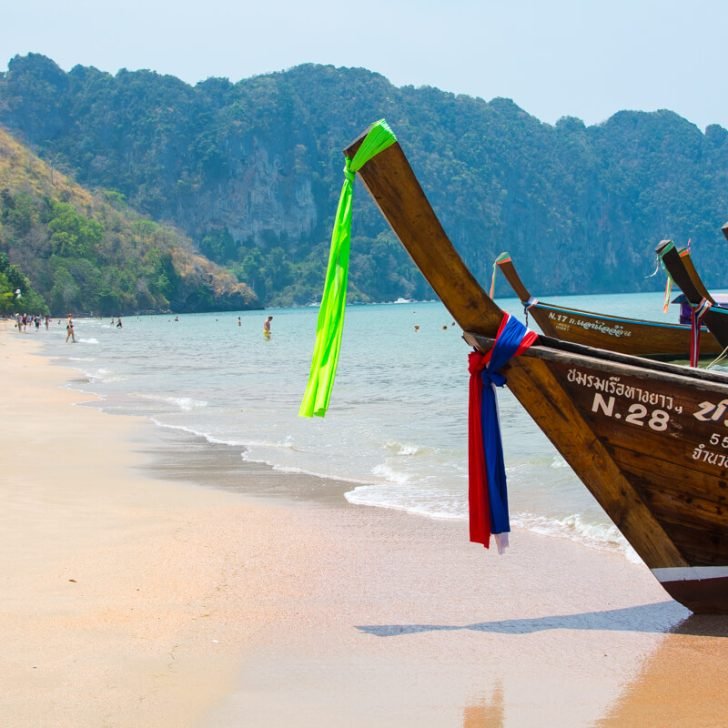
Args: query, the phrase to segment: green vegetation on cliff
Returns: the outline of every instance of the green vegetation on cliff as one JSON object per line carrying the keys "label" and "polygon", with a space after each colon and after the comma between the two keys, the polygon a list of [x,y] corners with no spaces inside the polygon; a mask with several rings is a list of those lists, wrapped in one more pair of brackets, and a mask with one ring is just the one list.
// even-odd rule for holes
{"label": "green vegetation on cliff", "polygon": [[0,253],[0,314],[4,315],[22,311],[29,311],[39,314],[48,314],[48,307],[42,296],[36,292],[28,279],[17,266],[11,264],[5,253]]}
{"label": "green vegetation on cliff", "polygon": [[[103,197],[91,194],[36,157],[5,132],[0,131],[0,311],[50,312],[59,316],[69,311],[107,315],[144,311],[239,309],[253,307],[257,303],[253,292],[227,272],[193,251],[190,242],[181,234],[131,211],[118,193],[106,193]],[[19,289],[22,296],[8,297],[8,293]]]}
{"label": "green vegetation on cliff", "polygon": [[[644,290],[662,285],[657,277],[650,279],[656,243],[668,236],[681,245],[692,238],[695,260],[709,286],[728,286],[728,272],[718,262],[726,248],[719,229],[728,217],[728,131],[716,125],[702,130],[672,112],[620,112],[598,126],[586,127],[579,119],[563,118],[554,126],[540,122],[507,99],[483,100],[446,93],[433,88],[394,87],[382,76],[365,70],[306,65],[233,83],[214,77],[192,87],[175,78],[148,71],[108,73],[79,65],[67,73],[46,57],[34,54],[13,58],[0,78],[0,123],[44,157],[91,189],[114,189],[138,213],[184,231],[198,252],[228,269],[254,289],[262,305],[307,303],[319,296],[342,172],[341,148],[373,121],[385,116],[394,129],[454,243],[478,278],[488,282],[494,256],[507,249],[535,294]],[[428,297],[432,293],[394,238],[367,195],[358,189],[352,246],[351,297],[361,301]],[[160,261],[142,255],[138,265],[146,272],[142,296],[169,298]],[[509,291],[501,280],[496,293]],[[54,243],[65,249],[63,234]]]}

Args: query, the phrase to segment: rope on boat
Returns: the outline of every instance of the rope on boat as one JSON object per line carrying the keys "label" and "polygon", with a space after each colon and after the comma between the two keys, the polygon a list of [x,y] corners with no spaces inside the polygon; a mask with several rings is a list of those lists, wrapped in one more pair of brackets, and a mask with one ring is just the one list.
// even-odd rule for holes
{"label": "rope on boat", "polygon": [[539,300],[532,296],[526,303],[525,301],[524,307],[525,325],[528,326],[528,317],[530,308],[538,304]]}
{"label": "rope on boat", "polygon": [[645,279],[648,279],[653,277],[656,276],[660,269],[661,265],[661,259],[659,255],[660,254],[656,254],[656,267],[654,271],[650,275],[646,276],[645,275]]}
{"label": "rope on boat", "polygon": [[725,359],[728,354],[728,346],[712,361],[706,365],[706,369],[710,369],[714,366],[720,363]]}

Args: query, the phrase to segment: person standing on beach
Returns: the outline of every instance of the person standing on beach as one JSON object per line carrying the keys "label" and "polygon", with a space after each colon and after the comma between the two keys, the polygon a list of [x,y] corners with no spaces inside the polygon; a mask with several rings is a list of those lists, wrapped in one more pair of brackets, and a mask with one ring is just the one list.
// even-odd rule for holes
{"label": "person standing on beach", "polygon": [[271,335],[271,327],[272,315],[268,316],[263,325],[263,334],[265,339],[270,339]]}
{"label": "person standing on beach", "polygon": [[66,341],[67,343],[71,338],[72,343],[76,343],[73,320],[72,319],[72,315],[69,313],[67,321],[66,332],[67,332]]}

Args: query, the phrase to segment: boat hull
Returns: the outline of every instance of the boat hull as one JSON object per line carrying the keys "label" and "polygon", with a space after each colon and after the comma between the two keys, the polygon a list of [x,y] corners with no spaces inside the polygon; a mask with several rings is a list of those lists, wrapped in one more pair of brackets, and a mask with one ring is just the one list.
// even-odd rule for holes
{"label": "boat hull", "polygon": [[[701,572],[697,569],[653,569],[653,574],[673,599],[688,606],[696,614],[711,614],[728,613],[725,606],[728,601],[728,574],[723,576],[711,576],[707,571],[703,577],[688,572]],[[728,567],[723,567],[722,571],[728,572]]]}
{"label": "boat hull", "polygon": [[[504,253],[496,260],[496,264],[524,306],[525,313],[535,321],[545,335],[579,344],[636,356],[641,356],[664,361],[683,359],[691,360],[692,340],[691,327],[677,322],[663,322],[621,317],[555,305],[533,297],[521,279],[510,256]],[[719,343],[720,339],[704,329],[700,344],[699,356],[715,358],[724,348]]]}
{"label": "boat hull", "polygon": [[[509,365],[506,374],[509,387],[671,596],[696,613],[728,613],[728,470],[728,384],[721,376],[691,379],[683,368],[664,364],[657,370],[639,365],[645,360],[613,354],[613,360],[593,357],[590,349],[570,345],[570,350],[538,346]],[[466,334],[466,340],[484,351],[493,343],[491,339]]]}
{"label": "boat hull", "polygon": [[[546,335],[583,345],[665,361],[682,359],[689,360],[691,341],[691,331],[689,326],[675,324],[644,321],[610,316],[539,302],[528,307],[528,314]],[[704,330],[700,344],[700,357],[715,357],[723,350],[713,335]]]}

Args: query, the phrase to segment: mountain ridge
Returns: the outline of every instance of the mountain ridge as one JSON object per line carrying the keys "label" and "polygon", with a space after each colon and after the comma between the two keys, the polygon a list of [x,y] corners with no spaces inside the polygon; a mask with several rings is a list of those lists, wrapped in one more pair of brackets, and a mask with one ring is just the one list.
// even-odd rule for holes
{"label": "mountain ridge", "polygon": [[[650,290],[662,283],[646,277],[654,270],[654,246],[667,236],[682,244],[692,239],[695,260],[709,286],[728,286],[728,275],[716,263],[724,249],[720,230],[728,210],[728,131],[715,124],[703,131],[673,112],[618,112],[600,125],[588,126],[571,116],[546,125],[504,97],[486,101],[429,87],[394,87],[385,77],[367,70],[308,64],[235,82],[214,77],[193,85],[149,71],[120,71],[115,75],[78,65],[66,74],[51,60],[37,54],[13,58],[0,78],[0,122],[41,154],[69,170],[85,186],[116,190],[140,213],[183,230],[197,250],[253,287],[262,305],[306,304],[319,296],[343,165],[340,150],[373,121],[384,116],[391,124],[452,240],[481,283],[489,281],[493,259],[507,249],[536,295]],[[367,301],[432,297],[431,291],[399,245],[366,194],[356,194],[350,282],[352,300]],[[496,294],[510,293],[499,279]]]}

